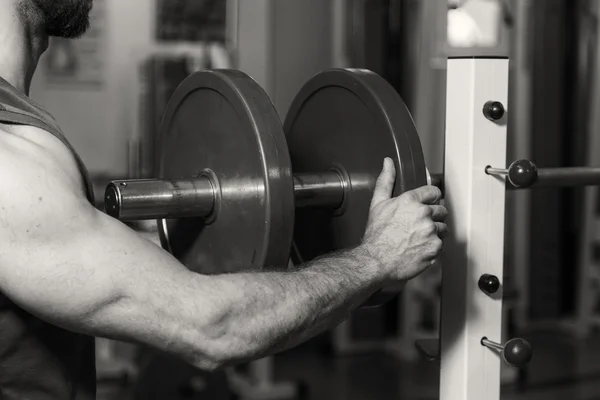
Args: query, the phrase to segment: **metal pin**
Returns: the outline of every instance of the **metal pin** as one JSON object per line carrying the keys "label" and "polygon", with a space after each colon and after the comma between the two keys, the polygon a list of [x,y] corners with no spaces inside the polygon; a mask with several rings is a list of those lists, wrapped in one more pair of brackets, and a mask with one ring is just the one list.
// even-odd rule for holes
{"label": "metal pin", "polygon": [[502,351],[504,350],[504,346],[496,342],[491,341],[485,337],[481,339],[481,344],[486,347],[500,351]]}
{"label": "metal pin", "polygon": [[509,170],[506,169],[494,168],[488,166],[485,170],[486,174],[491,175],[500,176],[504,176],[508,175],[509,171]]}

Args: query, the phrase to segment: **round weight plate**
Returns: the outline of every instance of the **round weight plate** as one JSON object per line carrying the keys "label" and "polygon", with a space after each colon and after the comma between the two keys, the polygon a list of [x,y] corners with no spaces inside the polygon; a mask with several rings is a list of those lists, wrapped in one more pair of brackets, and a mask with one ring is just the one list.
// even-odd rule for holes
{"label": "round weight plate", "polygon": [[[334,168],[341,169],[349,178],[350,188],[341,210],[334,211],[314,208],[297,209],[296,214],[294,240],[298,258],[302,261],[308,261],[318,256],[338,249],[351,248],[360,244],[365,231],[371,201],[376,180],[382,169],[384,157],[391,157],[395,162],[397,174],[394,196],[427,184],[427,173],[420,141],[410,113],[399,95],[390,84],[377,74],[366,70],[328,70],[317,75],[307,82],[293,101],[284,125],[294,173],[314,173]],[[380,292],[370,299],[366,305],[379,305],[393,298],[399,289],[389,288]]]}
{"label": "round weight plate", "polygon": [[294,208],[293,185],[289,155],[280,120],[269,98],[262,88],[248,76],[238,71],[216,70],[197,72],[186,79],[178,88],[171,99],[164,115],[160,131],[160,179],[191,178],[206,175],[211,179],[215,192],[215,209],[209,219],[185,218],[175,220],[159,221],[159,230],[164,247],[190,269],[203,274],[212,274],[287,267],[293,231]]}

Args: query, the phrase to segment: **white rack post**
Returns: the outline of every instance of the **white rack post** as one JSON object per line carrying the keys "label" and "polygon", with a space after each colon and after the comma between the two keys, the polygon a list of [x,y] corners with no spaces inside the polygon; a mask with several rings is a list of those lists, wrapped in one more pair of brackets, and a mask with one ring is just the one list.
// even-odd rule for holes
{"label": "white rack post", "polygon": [[502,283],[503,275],[505,199],[505,181],[485,174],[486,166],[506,165],[507,133],[505,119],[494,122],[484,116],[483,109],[488,100],[502,103],[507,111],[509,62],[506,58],[487,58],[467,57],[448,59],[445,156],[445,201],[450,213],[449,225],[451,233],[446,241],[442,283],[441,353],[440,400],[500,400],[501,360],[500,355],[481,345],[483,337],[502,344],[502,287],[496,294],[489,296],[478,288],[479,278],[485,274],[495,275]]}

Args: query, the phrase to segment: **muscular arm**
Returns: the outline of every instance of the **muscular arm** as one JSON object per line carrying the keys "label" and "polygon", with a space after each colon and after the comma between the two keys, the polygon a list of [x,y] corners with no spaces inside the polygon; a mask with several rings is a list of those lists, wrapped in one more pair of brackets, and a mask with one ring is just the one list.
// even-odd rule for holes
{"label": "muscular arm", "polygon": [[81,189],[81,183],[74,165],[61,159],[25,142],[15,142],[13,147],[5,143],[0,151],[0,176],[3,186],[0,197],[0,290],[18,305],[44,320],[67,329],[92,335],[142,343],[175,354],[200,367],[210,369],[234,362],[256,358],[287,348],[339,322],[355,307],[381,286],[380,266],[362,250],[357,249],[324,258],[296,271],[276,273],[255,273],[206,276],[191,273],[169,254],[136,234],[133,230],[97,211],[87,203]]}

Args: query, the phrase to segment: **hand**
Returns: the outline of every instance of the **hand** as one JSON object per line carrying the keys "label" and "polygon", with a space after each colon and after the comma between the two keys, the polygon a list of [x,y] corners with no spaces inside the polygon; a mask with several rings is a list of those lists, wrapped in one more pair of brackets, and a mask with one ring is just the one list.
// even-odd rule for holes
{"label": "hand", "polygon": [[385,159],[384,167],[378,179],[371,205],[370,214],[362,247],[371,256],[377,259],[383,267],[383,278],[388,281],[396,282],[409,280],[415,277],[431,266],[442,251],[442,238],[447,234],[448,228],[444,222],[448,214],[446,208],[437,204],[441,198],[441,192],[437,187],[426,186],[404,193],[396,198],[392,198],[396,174],[394,165],[391,159]]}

